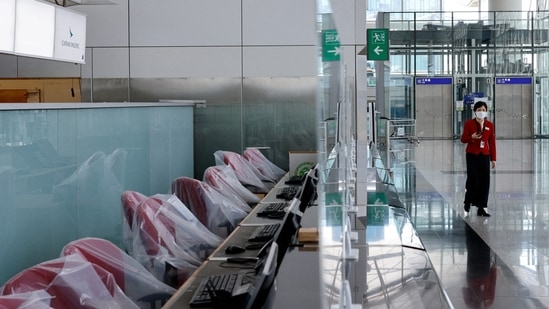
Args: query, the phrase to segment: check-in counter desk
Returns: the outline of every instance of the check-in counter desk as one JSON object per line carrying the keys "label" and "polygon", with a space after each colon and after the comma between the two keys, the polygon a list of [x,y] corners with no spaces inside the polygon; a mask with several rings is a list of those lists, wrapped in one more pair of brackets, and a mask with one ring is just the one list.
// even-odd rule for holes
{"label": "check-in counter desk", "polygon": [[[355,257],[351,259],[341,259],[341,245],[337,243],[341,236],[337,229],[320,231],[321,236],[331,239],[333,246],[329,242],[324,242],[321,249],[317,243],[304,243],[297,239],[288,247],[277,274],[275,284],[265,308],[336,308],[342,297],[342,277],[349,282],[352,304],[374,308],[452,308],[445,292],[441,287],[435,271],[405,209],[378,203],[366,206],[360,206],[357,212],[350,215],[354,235],[351,244]],[[243,253],[227,255],[224,250],[231,245],[245,246],[249,237],[258,225],[278,223],[282,220],[256,216],[265,204],[286,201],[275,197],[282,185],[274,187],[269,193],[240,224],[233,232],[166,304],[163,308],[190,308],[189,302],[201,279],[210,275],[237,272],[239,268],[250,269],[254,264],[231,264],[226,262],[226,257],[256,257],[258,250],[247,250]],[[318,228],[322,217],[319,213],[320,208],[313,204],[305,211],[301,220],[301,228]]]}
{"label": "check-in counter desk", "polygon": [[[286,203],[291,204],[289,200],[276,197],[283,188],[289,186],[284,184],[288,177],[286,174],[269,192],[262,200],[239,224],[235,229],[195,272],[176,293],[162,308],[190,308],[189,303],[202,278],[213,275],[233,273],[248,270],[252,272],[255,265],[255,261],[236,263],[231,263],[227,262],[227,258],[255,258],[261,249],[261,247],[256,245],[254,249],[246,249],[245,252],[229,254],[225,251],[227,247],[234,245],[245,248],[255,243],[249,241],[250,235],[259,227],[271,224],[282,224],[285,219],[282,215],[274,218],[259,216],[258,215],[268,204],[275,203]],[[292,253],[297,252],[291,243],[290,248],[284,256],[284,261],[280,266],[277,278],[275,297],[269,297],[276,304],[282,301],[289,301],[286,299],[279,299],[280,292],[284,292],[287,289],[280,287],[280,281],[284,282],[295,271],[289,270],[286,266],[294,263],[296,268],[303,268],[296,262],[291,262],[296,258],[299,260],[306,256]],[[311,226],[316,226],[316,218],[307,219],[307,221],[304,216],[302,223],[311,221]],[[318,254],[313,252],[309,258],[313,259],[317,266]],[[294,294],[296,290],[289,288],[288,292]],[[311,282],[318,285],[318,279]],[[317,300],[320,298],[316,294],[313,298]],[[318,266],[313,273],[318,274]],[[311,303],[301,303],[305,306]],[[282,274],[289,274],[287,278]],[[315,217],[315,213],[310,215]]]}

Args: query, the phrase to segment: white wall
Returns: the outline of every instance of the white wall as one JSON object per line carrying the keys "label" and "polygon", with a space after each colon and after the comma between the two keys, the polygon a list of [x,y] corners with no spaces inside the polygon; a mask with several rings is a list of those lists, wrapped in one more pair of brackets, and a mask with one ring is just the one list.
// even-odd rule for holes
{"label": "white wall", "polygon": [[[107,6],[78,6],[74,8],[88,15],[88,53],[83,77],[104,78],[169,78],[192,77],[286,77],[316,76],[317,37],[316,32],[316,1],[266,0],[167,0],[160,2],[137,0],[117,0],[117,5]],[[118,48],[128,46],[130,51]]]}
{"label": "white wall", "polygon": [[[0,77],[50,77],[55,76],[93,78],[252,77],[287,77],[317,76],[317,56],[316,1],[274,0],[164,0],[160,2],[140,0],[114,0],[117,5],[84,5],[70,7],[87,15],[87,41],[86,64],[81,67],[70,64],[4,55],[0,55]],[[364,23],[366,4],[364,0],[336,1],[332,4],[345,51],[345,62],[353,66],[348,72],[354,72],[356,50],[363,47],[365,39]]]}

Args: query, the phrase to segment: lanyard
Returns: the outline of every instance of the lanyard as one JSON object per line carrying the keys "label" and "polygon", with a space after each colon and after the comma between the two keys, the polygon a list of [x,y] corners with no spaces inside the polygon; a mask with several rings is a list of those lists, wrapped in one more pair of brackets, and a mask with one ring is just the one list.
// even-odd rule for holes
{"label": "lanyard", "polygon": [[483,133],[485,125],[485,124],[483,120],[482,129],[478,121],[475,120],[475,123],[477,128],[477,132],[481,134]]}

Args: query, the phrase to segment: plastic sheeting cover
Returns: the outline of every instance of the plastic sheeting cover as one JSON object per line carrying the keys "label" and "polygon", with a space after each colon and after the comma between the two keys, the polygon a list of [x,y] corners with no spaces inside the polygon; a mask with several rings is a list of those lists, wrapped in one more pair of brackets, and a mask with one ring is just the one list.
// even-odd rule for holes
{"label": "plastic sheeting cover", "polygon": [[147,307],[150,301],[164,301],[170,298],[176,291],[175,289],[158,280],[150,273],[137,261],[108,240],[96,238],[82,238],[69,243],[62,249],[61,256],[66,256],[74,254],[78,254],[86,260],[101,267],[112,274],[117,284],[130,299],[141,307]]}
{"label": "plastic sheeting cover", "polygon": [[251,211],[250,207],[246,205],[247,209],[243,209],[244,205],[236,205],[222,195],[215,189],[206,183],[202,181],[187,177],[178,177],[172,183],[172,191],[182,201],[209,230],[223,238],[227,237],[238,224]]}
{"label": "plastic sheeting cover", "polygon": [[221,243],[222,239],[207,229],[175,195],[157,194],[143,200],[137,208],[133,221],[132,231],[133,239],[133,255],[136,260],[147,269],[158,279],[172,286],[181,286],[196,269]]}
{"label": "plastic sheeting cover", "polygon": [[0,294],[5,295],[25,293],[43,290],[52,296],[51,307],[58,309],[91,308],[101,309],[106,308],[139,308],[123,292],[114,279],[113,275],[102,268],[86,261],[80,255],[70,255],[40,263],[19,273],[7,281],[0,289]]}
{"label": "plastic sheeting cover", "polygon": [[209,166],[204,172],[203,181],[214,188],[228,199],[232,201],[236,204],[242,203],[250,205],[255,205],[260,202],[260,198],[241,184],[231,167],[224,165]]}
{"label": "plastic sheeting cover", "polygon": [[227,165],[231,167],[242,184],[253,192],[262,193],[266,193],[274,186],[274,182],[272,185],[266,184],[263,180],[270,182],[270,180],[266,179],[253,165],[237,153],[228,151],[218,150],[214,154],[216,165]]}
{"label": "plastic sheeting cover", "polygon": [[243,157],[253,165],[266,177],[272,181],[277,182],[287,173],[285,171],[273,163],[264,156],[259,149],[255,148],[249,148],[243,151]]}

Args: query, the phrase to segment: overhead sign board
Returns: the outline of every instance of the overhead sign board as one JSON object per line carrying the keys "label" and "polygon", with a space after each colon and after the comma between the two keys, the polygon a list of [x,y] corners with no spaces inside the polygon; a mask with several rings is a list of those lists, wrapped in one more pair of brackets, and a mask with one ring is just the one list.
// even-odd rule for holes
{"label": "overhead sign board", "polygon": [[58,60],[68,61],[78,63],[84,63],[85,59],[86,33],[86,16],[66,9],[57,8],[56,12],[55,27],[55,35],[54,58]]}
{"label": "overhead sign board", "polygon": [[339,36],[337,30],[333,29],[327,30],[322,30],[322,61],[326,62],[331,61],[340,61],[341,49]]}
{"label": "overhead sign board", "polygon": [[376,60],[385,61],[389,60],[389,29],[383,28],[371,28],[367,30],[367,60]]}
{"label": "overhead sign board", "polygon": [[86,15],[51,3],[34,0],[0,0],[0,52],[36,58],[41,58],[85,64],[86,34]]}
{"label": "overhead sign board", "polygon": [[496,80],[496,84],[532,84],[532,78],[530,77],[496,77],[495,82]]}
{"label": "overhead sign board", "polygon": [[452,84],[452,78],[450,77],[419,77],[417,78],[416,79],[416,85],[437,85]]}
{"label": "overhead sign board", "polygon": [[15,34],[15,43],[14,52],[21,55],[38,57],[53,58],[54,29],[55,23],[55,7],[49,4],[32,0],[18,0],[16,5]]}

